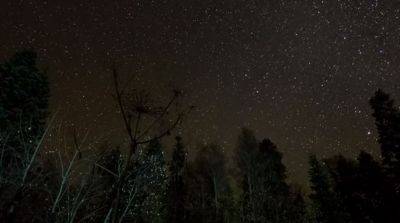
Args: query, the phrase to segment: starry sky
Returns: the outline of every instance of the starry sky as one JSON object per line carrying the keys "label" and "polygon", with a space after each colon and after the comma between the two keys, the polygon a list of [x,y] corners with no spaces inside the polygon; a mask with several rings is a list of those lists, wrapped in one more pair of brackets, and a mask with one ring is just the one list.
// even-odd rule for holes
{"label": "starry sky", "polygon": [[181,87],[187,94],[187,102],[197,107],[178,132],[183,135],[191,148],[200,143],[216,141],[221,144],[228,153],[233,150],[241,126],[253,129],[258,137],[269,137],[283,153],[290,181],[306,182],[308,153],[314,153],[323,158],[339,153],[353,158],[361,148],[378,155],[375,127],[367,101],[377,88],[382,88],[396,98],[400,98],[399,52],[400,48],[400,3],[396,1],[364,0],[281,0],[121,0],[117,1],[95,0],[51,0],[1,0],[0,15],[0,59],[4,60],[20,49],[33,48],[39,53],[41,66],[47,69],[51,85],[51,111],[57,110],[60,129],[77,129],[81,132],[88,132],[91,141],[120,141],[126,138],[121,132],[122,125],[112,98],[111,74],[108,69],[111,60],[118,65],[122,81],[133,80],[133,85],[146,89],[157,95],[165,95],[171,87]]}

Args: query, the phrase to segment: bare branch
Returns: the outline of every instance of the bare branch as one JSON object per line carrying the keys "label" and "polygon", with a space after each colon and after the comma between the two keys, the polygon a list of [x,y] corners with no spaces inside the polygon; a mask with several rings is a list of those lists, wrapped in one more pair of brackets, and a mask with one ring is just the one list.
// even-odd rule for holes
{"label": "bare branch", "polygon": [[143,137],[159,122],[166,114],[169,109],[172,105],[174,101],[179,97],[177,96],[179,95],[175,94],[174,95],[169,102],[164,108],[159,116],[148,126],[138,138],[139,139]]}
{"label": "bare branch", "polygon": [[136,143],[141,144],[145,144],[151,142],[153,140],[158,140],[170,134],[172,130],[176,128],[183,119],[186,114],[190,113],[193,108],[194,107],[190,107],[187,112],[181,112],[178,116],[173,124],[167,129],[158,135],[153,137],[150,139],[143,141],[139,141]]}
{"label": "bare branch", "polygon": [[123,105],[123,101],[121,92],[119,88],[118,77],[118,73],[115,67],[114,65],[112,69],[113,77],[115,92],[115,96],[121,113],[126,130],[127,133],[131,141],[131,143],[134,142],[134,139],[132,135],[132,132],[130,123],[127,117],[127,115],[125,109]]}
{"label": "bare branch", "polygon": [[51,125],[54,120],[57,113],[57,111],[53,116],[45,130],[35,149],[33,154],[27,167],[26,167],[22,178],[21,185],[24,185],[27,175],[30,169],[33,164],[36,157],[38,153],[40,148],[41,148],[44,138],[47,134],[48,130],[49,130]]}

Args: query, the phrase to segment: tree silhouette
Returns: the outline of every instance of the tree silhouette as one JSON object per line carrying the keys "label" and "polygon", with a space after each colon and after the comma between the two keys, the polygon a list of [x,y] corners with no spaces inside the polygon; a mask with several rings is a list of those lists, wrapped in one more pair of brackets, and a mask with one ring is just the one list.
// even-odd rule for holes
{"label": "tree silhouette", "polygon": [[360,204],[358,198],[358,190],[359,186],[358,181],[358,168],[357,163],[353,160],[347,159],[341,155],[338,155],[324,161],[326,162],[332,181],[332,188],[337,199],[340,200],[341,204],[343,208],[350,216],[352,222],[359,222],[364,216],[361,215],[361,209]]}
{"label": "tree silhouette", "polygon": [[[295,215],[303,217],[304,212],[303,203],[299,196],[291,197],[290,188],[285,181],[286,179],[286,169],[282,162],[282,154],[278,152],[276,146],[269,139],[265,139],[260,143],[258,143],[253,133],[247,129],[242,129],[239,139],[236,156],[237,164],[241,178],[238,180],[242,182],[241,209],[241,216],[242,222],[271,222],[294,221],[300,219],[295,219]],[[297,202],[296,206],[293,202]]]}
{"label": "tree silhouette", "polygon": [[256,216],[255,222],[281,222],[286,220],[288,208],[287,200],[289,195],[289,188],[285,181],[286,177],[285,170],[286,169],[282,162],[282,154],[278,152],[275,144],[268,139],[264,139],[259,145],[259,153],[257,157],[255,173],[256,173],[256,183],[254,187],[255,198]]}
{"label": "tree silhouette", "polygon": [[385,177],[381,165],[368,153],[364,151],[361,151],[358,157],[358,175],[357,190],[355,193],[358,198],[358,202],[360,206],[360,210],[358,219],[360,219],[359,222],[382,222],[386,218],[385,211],[385,183]]}
{"label": "tree silhouette", "polygon": [[0,137],[1,141],[5,146],[3,157],[2,168],[3,174],[13,174],[15,168],[19,169],[22,165],[26,165],[25,160],[32,155],[37,144],[44,131],[45,120],[48,112],[48,105],[49,89],[46,75],[37,68],[36,61],[37,57],[35,52],[31,51],[22,51],[15,54],[11,59],[0,65]]}
{"label": "tree silhouette", "polygon": [[330,176],[325,166],[321,164],[318,160],[315,155],[311,155],[309,159],[310,168],[309,172],[312,192],[310,195],[310,199],[312,200],[313,210],[315,221],[323,223],[329,223],[348,222],[348,215],[342,210],[341,203],[337,196],[333,190]]}
{"label": "tree silhouette", "polygon": [[390,97],[390,95],[386,93],[379,89],[375,93],[375,95],[369,100],[370,104],[373,110],[373,115],[378,132],[379,139],[378,140],[381,146],[381,152],[383,159],[383,163],[390,173],[395,175],[399,175],[400,167],[400,114],[398,109],[394,105],[394,101]]}
{"label": "tree silhouette", "polygon": [[375,93],[375,94],[370,100],[370,105],[373,110],[373,115],[378,133],[378,141],[380,144],[381,154],[383,158],[383,167],[384,165],[386,179],[384,183],[385,187],[385,209],[389,215],[397,216],[392,219],[396,219],[400,218],[400,208],[398,204],[400,201],[400,113],[398,108],[394,104],[394,100],[390,98],[390,95],[379,89]]}
{"label": "tree silhouette", "polygon": [[48,112],[49,87],[45,73],[38,68],[36,63],[37,55],[32,51],[26,50],[17,53],[7,61],[0,65],[0,135],[1,151],[0,174],[0,199],[2,200],[0,208],[0,218],[8,222],[14,222],[16,215],[29,218],[33,216],[33,212],[29,217],[25,216],[29,211],[24,205],[23,200],[28,200],[37,198],[44,196],[42,192],[33,181],[40,182],[39,178],[41,170],[36,159],[45,130],[45,122]]}
{"label": "tree silhouette", "polygon": [[230,217],[229,208],[229,202],[232,202],[231,197],[231,191],[226,172],[226,163],[222,148],[217,145],[205,145],[198,151],[195,161],[188,167],[188,174],[186,178],[188,183],[187,204],[188,215],[187,222],[220,222],[229,221]]}
{"label": "tree silhouette", "polygon": [[242,128],[240,135],[239,133],[235,156],[236,164],[239,173],[239,177],[238,181],[241,182],[242,193],[241,196],[241,218],[243,222],[252,222],[256,217],[255,209],[256,210],[255,202],[257,198],[254,189],[256,184],[256,180],[257,176],[255,174],[257,155],[258,146],[258,142],[254,134],[250,129]]}
{"label": "tree silhouette", "polygon": [[[118,222],[120,217],[121,204],[122,196],[121,198],[122,189],[127,182],[128,172],[133,166],[137,157],[135,157],[139,147],[144,147],[154,140],[160,140],[166,136],[170,135],[171,131],[179,125],[185,116],[192,110],[192,106],[181,108],[179,101],[182,97],[182,92],[178,90],[174,90],[172,96],[166,105],[159,105],[153,100],[148,92],[135,89],[127,93],[127,82],[121,87],[118,72],[115,66],[111,68],[115,93],[114,97],[118,107],[129,142],[128,154],[127,155],[119,177],[116,184],[113,194],[114,199],[110,210],[111,222]],[[176,112],[171,112],[172,109]]]}
{"label": "tree silhouette", "polygon": [[[282,154],[270,139],[259,141],[251,130],[243,128],[238,137],[237,145],[232,154],[227,154],[224,147],[217,144],[205,144],[198,148],[193,160],[187,159],[187,151],[180,137],[176,137],[171,160],[167,169],[162,142],[179,124],[193,107],[181,107],[182,93],[176,90],[165,103],[155,101],[148,92],[135,89],[127,91],[127,83],[121,84],[116,67],[112,69],[116,101],[128,141],[128,149],[106,145],[100,153],[94,152],[88,156],[81,147],[86,136],[79,142],[77,134],[73,135],[73,153],[39,154],[44,137],[49,129],[45,127],[48,106],[49,88],[46,76],[37,66],[35,53],[31,51],[21,51],[0,65],[0,222],[105,222],[169,223],[198,222],[205,223],[240,222],[247,223],[282,222],[301,223],[308,222],[331,223],[398,222],[400,215],[400,111],[388,94],[379,89],[369,101],[377,129],[382,159],[361,150],[356,160],[338,154],[320,161],[315,155],[309,157],[310,203],[305,201],[302,187],[287,183],[286,172]],[[229,155],[233,155],[233,166],[228,161]],[[55,161],[52,155],[59,155]]]}
{"label": "tree silhouette", "polygon": [[283,216],[284,217],[286,222],[297,223],[303,223],[307,222],[306,215],[306,211],[307,205],[304,199],[304,194],[302,191],[301,186],[295,186],[291,185],[289,189],[290,189],[288,198],[285,201],[286,208],[285,212]]}
{"label": "tree silhouette", "polygon": [[184,208],[185,199],[184,201],[185,194],[184,175],[186,159],[186,152],[183,145],[181,137],[176,137],[176,144],[174,148],[172,156],[172,160],[170,164],[169,183],[169,201],[168,205],[169,209],[168,210],[169,222],[180,223],[184,222],[184,212],[185,206]]}

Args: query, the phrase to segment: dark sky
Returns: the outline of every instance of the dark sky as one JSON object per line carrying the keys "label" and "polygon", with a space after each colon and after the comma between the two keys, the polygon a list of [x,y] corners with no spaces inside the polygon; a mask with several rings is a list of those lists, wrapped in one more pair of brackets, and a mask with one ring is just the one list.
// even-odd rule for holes
{"label": "dark sky", "polygon": [[141,0],[96,1],[74,0],[16,0],[12,1],[2,0],[0,7],[0,56],[2,60],[23,48],[35,48],[39,54],[42,66],[48,68],[52,92],[51,107],[58,110],[59,129],[77,128],[81,132],[89,131],[89,138],[94,141],[123,139],[120,130],[121,123],[111,96],[111,76],[107,68],[111,61],[116,61],[125,81],[134,75],[133,84],[162,95],[172,86],[179,86],[189,94],[189,102],[198,108],[185,123],[183,133],[193,148],[197,143],[217,141],[229,152],[234,147],[240,127],[245,126],[254,130],[258,137],[269,137],[282,150],[291,179],[304,183],[307,172],[307,157],[310,152],[324,157],[339,153],[354,157],[361,148],[378,155],[375,139],[376,134],[368,105],[368,99],[379,86],[399,99],[400,77],[399,73],[400,27],[399,15],[400,5],[397,1],[359,0],[280,1],[266,0],[179,0],[171,1]]}

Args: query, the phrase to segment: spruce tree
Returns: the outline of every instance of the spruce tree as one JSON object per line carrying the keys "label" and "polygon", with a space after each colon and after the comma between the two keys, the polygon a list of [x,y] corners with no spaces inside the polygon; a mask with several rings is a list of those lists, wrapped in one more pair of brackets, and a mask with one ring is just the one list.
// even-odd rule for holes
{"label": "spruce tree", "polygon": [[17,217],[22,221],[27,221],[32,219],[36,212],[41,212],[40,216],[44,216],[46,212],[45,205],[38,205],[29,207],[29,202],[41,202],[41,204],[45,204],[48,197],[47,193],[42,193],[43,186],[37,184],[42,180],[42,169],[38,164],[35,152],[38,147],[38,143],[44,132],[46,119],[48,111],[49,85],[45,73],[38,68],[37,63],[37,54],[32,51],[26,50],[17,53],[8,60],[0,65],[0,143],[1,145],[0,180],[0,221],[7,222],[15,222]]}
{"label": "spruce tree", "polygon": [[256,216],[255,209],[256,211],[256,195],[254,192],[255,187],[257,178],[255,174],[257,156],[258,154],[258,142],[253,132],[246,128],[242,128],[241,132],[238,137],[238,141],[235,156],[236,164],[239,174],[239,182],[241,182],[241,187],[242,191],[241,196],[241,218],[243,222],[251,222],[255,220]]}
{"label": "spruce tree", "polygon": [[200,149],[194,161],[188,170],[188,185],[189,191],[187,200],[188,202],[188,217],[187,222],[229,222],[231,218],[231,214],[230,210],[232,200],[230,184],[227,177],[225,156],[221,147],[217,145],[206,145]]}
{"label": "spruce tree", "polygon": [[256,164],[256,169],[252,170],[256,173],[256,183],[254,187],[255,197],[254,203],[255,203],[256,222],[283,222],[286,218],[288,204],[286,202],[289,196],[289,188],[285,181],[286,178],[285,167],[282,162],[282,154],[278,152],[275,144],[268,139],[264,139],[259,145],[259,149],[258,158]]}
{"label": "spruce tree", "polygon": [[304,196],[302,192],[300,187],[291,186],[290,189],[289,197],[287,198],[285,203],[286,207],[285,213],[284,218],[285,216],[285,222],[298,223],[303,223],[307,222],[306,219],[306,203],[304,199]]}
{"label": "spruce tree", "polygon": [[[0,65],[0,141],[3,146],[2,169],[1,167],[2,174],[10,175],[15,174],[19,175],[23,174],[19,170],[27,166],[40,137],[42,136],[48,111],[49,87],[46,74],[37,67],[37,56],[35,52],[26,50],[16,53],[12,58]],[[20,179],[22,176],[14,176],[12,180]]]}
{"label": "spruce tree", "polygon": [[185,167],[186,159],[186,153],[182,141],[181,137],[176,137],[176,144],[173,151],[171,164],[170,164],[169,187],[169,202],[168,206],[169,208],[168,213],[168,217],[169,217],[168,221],[172,223],[180,223],[184,222],[184,199],[185,195],[184,176]]}
{"label": "spruce tree", "polygon": [[400,176],[400,113],[398,109],[394,105],[394,100],[391,99],[389,94],[386,93],[379,89],[375,93],[375,94],[370,100],[370,105],[373,110],[373,115],[378,132],[378,141],[381,146],[381,152],[383,159],[383,163],[390,173],[396,176]]}
{"label": "spruce tree", "polygon": [[332,180],[332,189],[335,195],[340,202],[344,210],[348,213],[350,218],[352,222],[359,222],[361,210],[357,195],[359,192],[359,188],[360,186],[358,182],[357,171],[358,171],[357,162],[351,159],[348,159],[341,155],[337,155],[325,160],[326,166],[328,168],[329,174]]}
{"label": "spruce tree", "polygon": [[310,195],[311,202],[312,200],[314,218],[317,222],[324,223],[331,223],[348,222],[348,216],[342,209],[340,200],[337,197],[334,191],[333,192],[332,184],[329,173],[325,166],[321,164],[318,160],[315,155],[311,155],[309,159],[310,168],[309,173],[312,192]]}
{"label": "spruce tree", "polygon": [[361,151],[358,157],[358,165],[357,180],[358,192],[354,193],[357,195],[360,208],[361,209],[359,214],[360,218],[360,222],[383,222],[386,217],[385,212],[385,207],[388,203],[384,201],[385,195],[385,179],[383,171],[381,165],[368,153],[364,151]]}
{"label": "spruce tree", "polygon": [[16,53],[11,59],[0,65],[0,125],[2,130],[23,131],[28,131],[32,135],[40,135],[43,131],[44,126],[48,111],[48,106],[49,88],[47,78],[44,72],[37,67],[37,56],[35,52],[27,50]]}
{"label": "spruce tree", "polygon": [[397,216],[392,219],[400,218],[400,206],[398,205],[400,201],[400,111],[394,104],[394,100],[390,98],[390,95],[379,89],[370,100],[370,104],[373,110],[373,115],[378,133],[378,141],[380,145],[381,153],[383,160],[383,164],[385,172],[385,177],[386,179],[384,183],[385,187],[384,192],[385,211],[392,216]]}
{"label": "spruce tree", "polygon": [[241,198],[241,222],[272,222],[293,221],[293,215],[299,216],[295,219],[301,221],[304,214],[304,205],[301,195],[298,197],[292,197],[289,185],[285,182],[286,178],[286,169],[282,162],[282,155],[277,149],[276,145],[268,139],[264,139],[261,143],[258,143],[253,132],[247,129],[243,129],[239,137],[236,155],[237,165],[239,170],[240,176],[239,182],[242,182],[241,187],[242,191]]}

